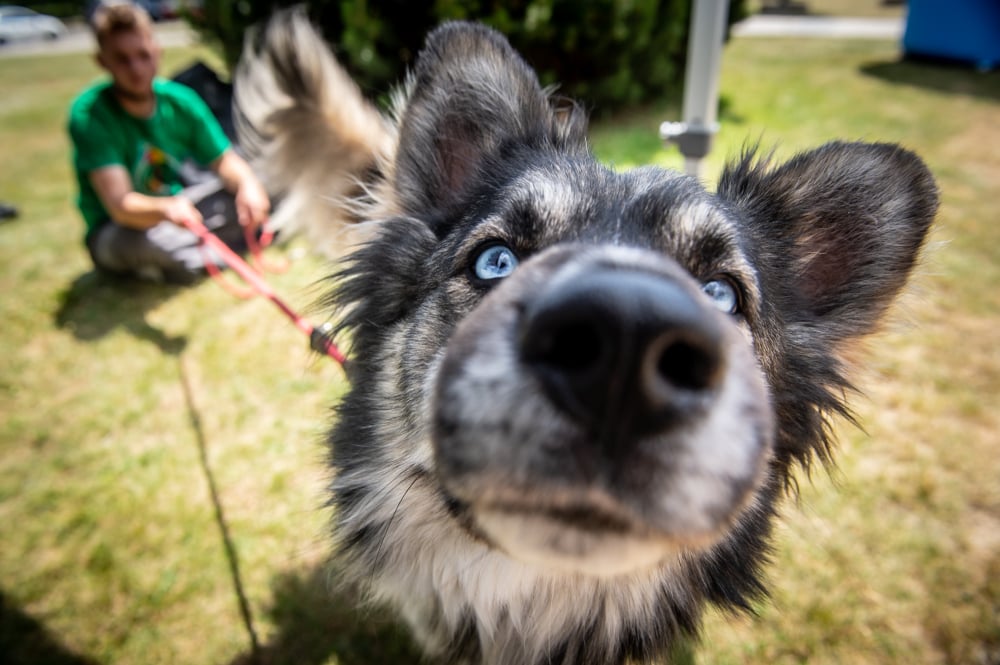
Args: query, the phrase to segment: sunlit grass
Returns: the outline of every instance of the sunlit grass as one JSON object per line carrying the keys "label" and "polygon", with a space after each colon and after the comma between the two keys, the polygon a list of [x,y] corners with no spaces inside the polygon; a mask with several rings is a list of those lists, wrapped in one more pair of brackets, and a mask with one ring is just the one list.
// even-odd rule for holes
{"label": "sunlit grass", "polygon": [[[86,55],[0,59],[0,198],[21,208],[20,219],[0,224],[0,596],[0,654],[29,654],[15,663],[44,662],[44,654],[68,654],[69,662],[218,664],[240,662],[251,650],[208,483],[217,489],[260,642],[273,663],[406,663],[407,642],[373,618],[348,616],[342,598],[328,601],[324,499],[323,435],[330,405],[345,386],[339,368],[307,354],[304,338],[265,301],[236,301],[211,282],[187,290],[109,283],[90,274],[75,210],[63,122],[67,103],[97,72]],[[871,344],[860,382],[869,397],[854,402],[867,434],[843,426],[838,470],[802,480],[799,501],[787,503],[770,574],[774,597],[753,620],[710,616],[698,660],[703,663],[996,663],[1000,657],[1000,422],[995,405],[1000,389],[1000,224],[996,224],[1000,186],[1000,77],[900,63],[893,43],[742,39],[729,43],[724,64],[722,131],[704,170],[709,182],[749,138],[783,156],[836,137],[899,141],[923,154],[940,179],[944,206],[924,265],[894,324]],[[656,138],[658,123],[676,113],[668,105],[621,115],[594,128],[597,154],[621,168],[651,162],[678,168],[680,157]],[[308,256],[272,282],[299,309],[314,303],[328,267]],[[198,48],[169,51],[168,73],[197,56],[216,60]],[[30,636],[6,626],[42,626]]]}

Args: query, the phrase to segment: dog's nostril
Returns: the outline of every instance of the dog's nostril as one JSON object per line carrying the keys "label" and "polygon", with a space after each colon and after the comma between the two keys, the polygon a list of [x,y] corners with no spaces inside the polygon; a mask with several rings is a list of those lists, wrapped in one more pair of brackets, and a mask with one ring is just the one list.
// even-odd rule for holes
{"label": "dog's nostril", "polygon": [[690,391],[701,391],[713,388],[720,374],[721,360],[718,350],[712,346],[691,339],[679,338],[671,333],[655,341],[651,346],[645,362],[653,371],[655,379],[647,388],[655,398],[664,386],[659,385],[659,381],[665,382],[669,387]]}
{"label": "dog's nostril", "polygon": [[548,332],[542,341],[537,344],[533,354],[533,360],[543,363],[554,369],[572,373],[586,371],[598,364],[603,353],[601,337],[593,326],[580,322],[563,324]]}

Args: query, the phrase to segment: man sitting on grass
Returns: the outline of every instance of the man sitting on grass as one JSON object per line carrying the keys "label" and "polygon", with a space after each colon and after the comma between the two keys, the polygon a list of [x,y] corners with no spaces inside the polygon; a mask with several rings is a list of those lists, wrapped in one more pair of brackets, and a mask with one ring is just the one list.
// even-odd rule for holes
{"label": "man sitting on grass", "polygon": [[[97,61],[112,77],[81,92],[70,109],[69,130],[74,149],[73,162],[79,186],[78,206],[87,226],[85,241],[94,264],[100,269],[161,281],[189,283],[203,273],[206,260],[221,265],[220,256],[198,247],[197,237],[183,226],[188,219],[203,222],[234,249],[243,249],[243,225],[255,230],[267,220],[270,208],[269,197],[245,160],[234,152],[227,137],[202,99],[191,88],[157,77],[161,50],[155,39],[151,19],[144,10],[131,4],[114,4],[100,7],[92,20],[98,46]],[[184,166],[192,161],[211,168],[222,181],[185,189]]]}

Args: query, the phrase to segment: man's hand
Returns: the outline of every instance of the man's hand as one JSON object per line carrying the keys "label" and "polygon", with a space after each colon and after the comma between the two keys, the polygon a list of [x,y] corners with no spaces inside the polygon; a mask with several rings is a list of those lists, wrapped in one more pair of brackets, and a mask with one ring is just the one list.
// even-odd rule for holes
{"label": "man's hand", "polygon": [[235,203],[239,224],[255,229],[267,222],[270,210],[270,200],[265,190],[256,178],[251,176],[242,181],[235,195]]}
{"label": "man's hand", "polygon": [[240,224],[254,229],[265,223],[268,219],[270,211],[270,200],[266,191],[245,160],[229,148],[213,165],[213,169],[219,174],[228,190],[234,193],[237,213]]}
{"label": "man's hand", "polygon": [[163,218],[172,223],[183,228],[188,228],[189,222],[203,223],[203,217],[201,213],[191,201],[181,196],[173,196],[163,199]]}

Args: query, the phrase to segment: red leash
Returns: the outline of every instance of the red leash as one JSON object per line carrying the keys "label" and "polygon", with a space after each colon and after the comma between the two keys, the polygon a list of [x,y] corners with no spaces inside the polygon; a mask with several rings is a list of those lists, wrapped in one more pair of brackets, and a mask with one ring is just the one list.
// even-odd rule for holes
{"label": "red leash", "polygon": [[[259,242],[252,230],[247,226],[242,226],[244,238],[251,257],[248,263],[260,276],[265,272],[279,273],[288,269],[290,264],[286,261],[278,265],[265,262],[262,253],[262,249],[270,245],[274,234],[267,230],[262,230]],[[224,278],[220,269],[211,258],[208,245],[203,242],[199,245],[203,255],[206,272],[221,286],[236,298],[248,299],[258,295],[254,289],[241,286],[230,280]]]}
{"label": "red leash", "polygon": [[[247,297],[257,294],[269,299],[304,333],[309,336],[311,348],[332,358],[343,366],[346,362],[346,358],[330,337],[330,325],[314,326],[297,314],[279,297],[261,275],[199,221],[187,220],[184,226],[197,235],[204,247],[210,247],[219,253],[225,263],[249,285],[250,289],[241,289],[222,280],[217,267],[212,261],[205,261],[207,271],[219,280],[223,287],[241,297]],[[253,234],[247,228],[248,244],[253,248],[257,244],[249,242]],[[253,252],[256,261],[261,262],[259,248]]]}

